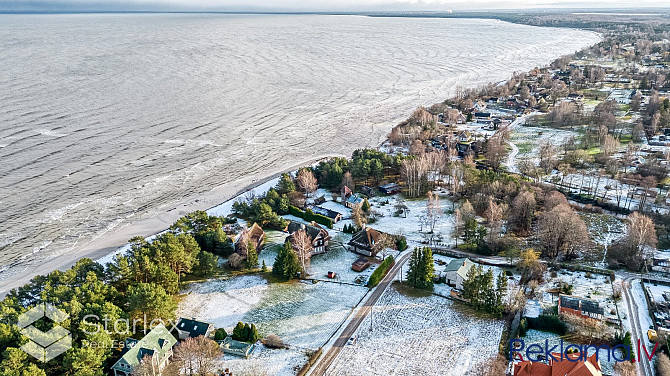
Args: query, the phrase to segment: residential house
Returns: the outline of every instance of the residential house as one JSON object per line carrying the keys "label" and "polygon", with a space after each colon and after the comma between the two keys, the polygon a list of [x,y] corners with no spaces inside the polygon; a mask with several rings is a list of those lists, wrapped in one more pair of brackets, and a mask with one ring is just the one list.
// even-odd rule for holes
{"label": "residential house", "polygon": [[353,193],[351,189],[347,186],[345,186],[347,185],[343,186],[340,193],[341,195],[342,201],[346,201],[349,197],[353,195]]}
{"label": "residential house", "polygon": [[243,230],[247,232],[247,234],[241,233],[238,237],[235,243],[235,248],[237,252],[242,249],[246,249],[246,245],[241,244],[242,239],[246,239],[254,244],[256,251],[260,252],[264,244],[265,238],[265,233],[263,229],[255,222],[250,228]]}
{"label": "residential house", "polygon": [[352,239],[348,242],[349,249],[354,252],[366,256],[376,256],[379,251],[381,251],[377,245],[383,234],[371,228],[367,227],[357,233],[353,235]]}
{"label": "residential house", "polygon": [[379,186],[379,191],[385,194],[390,195],[396,194],[401,192],[401,188],[398,184],[394,183],[390,183],[383,185]]}
{"label": "residential house", "polygon": [[459,114],[457,118],[457,124],[465,124],[467,122],[467,118],[463,113],[459,112]]}
{"label": "residential house", "polygon": [[173,353],[173,347],[178,341],[163,324],[159,324],[140,340],[129,338],[125,342],[124,351],[121,357],[111,368],[116,376],[127,376],[131,375],[133,369],[138,366],[145,357],[149,356],[153,364],[156,371],[156,375],[160,375],[162,371],[168,363]]}
{"label": "residential house", "polygon": [[572,314],[584,318],[591,318],[599,320],[602,320],[604,316],[604,309],[600,307],[598,302],[594,300],[570,295],[559,295],[558,304],[558,310],[559,314]]}
{"label": "residential house", "polygon": [[466,130],[465,130],[458,132],[457,137],[458,142],[461,143],[468,143],[472,141],[472,136],[470,132]]}
{"label": "residential house", "polygon": [[552,356],[545,362],[527,360],[516,362],[513,367],[512,376],[553,376],[557,375],[576,376],[602,376],[602,369],[597,357],[597,352],[585,359],[582,358],[580,353],[564,354],[562,357],[560,353],[552,353]]}
{"label": "residential house", "polygon": [[177,336],[179,340],[184,340],[188,338],[195,338],[200,336],[209,337],[211,333],[215,330],[214,324],[195,320],[195,318],[191,319],[184,318],[180,318],[177,322],[175,328]]}
{"label": "residential house", "polygon": [[476,264],[467,258],[463,258],[461,259],[455,259],[450,262],[441,274],[445,281],[445,283],[459,290],[462,290],[462,285],[467,276],[467,274],[472,266]]}
{"label": "residential house", "polygon": [[475,118],[480,119],[490,119],[491,117],[491,113],[485,112],[475,112],[474,115]]}
{"label": "residential house", "polygon": [[362,206],[364,199],[358,195],[357,194],[353,194],[347,198],[345,202],[345,206],[351,209]]}
{"label": "residential house", "polygon": [[312,206],[312,211],[316,214],[322,215],[329,218],[334,222],[332,223],[336,223],[342,219],[342,214],[336,211],[332,210],[319,206],[314,206],[313,208]]}
{"label": "residential house", "polygon": [[366,185],[365,185],[361,187],[361,193],[369,197],[374,197],[376,194],[375,190],[373,188]]}
{"label": "residential house", "polygon": [[293,236],[297,231],[304,230],[309,238],[311,239],[313,248],[313,254],[318,254],[325,253],[328,249],[328,245],[331,238],[327,230],[324,229],[314,222],[308,225],[295,221],[291,221],[286,230],[290,234],[286,240],[293,243]]}
{"label": "residential house", "polygon": [[481,101],[478,101],[474,103],[473,108],[476,112],[480,112],[483,111],[487,108],[487,104],[485,102]]}

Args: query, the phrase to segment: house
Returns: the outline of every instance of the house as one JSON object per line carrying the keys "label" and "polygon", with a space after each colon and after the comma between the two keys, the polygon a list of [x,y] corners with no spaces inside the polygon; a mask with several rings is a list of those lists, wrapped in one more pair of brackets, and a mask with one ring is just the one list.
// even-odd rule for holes
{"label": "house", "polygon": [[463,114],[460,111],[459,114],[457,118],[457,124],[465,124],[467,121],[467,117]]}
{"label": "house", "polygon": [[381,238],[382,234],[372,228],[366,227],[357,233],[353,235],[352,239],[348,242],[349,249],[354,252],[366,256],[375,256],[381,250],[377,248],[377,244]]}
{"label": "house", "polygon": [[177,322],[175,329],[179,340],[184,340],[188,338],[195,338],[200,336],[209,337],[211,333],[215,330],[214,324],[210,323],[197,321],[194,317],[193,319],[180,318]]}
{"label": "house", "polygon": [[[246,239],[254,244],[257,252],[260,252],[264,244],[265,238],[265,233],[263,229],[255,222],[250,228],[244,230],[237,239],[235,243],[235,247],[236,251],[244,249],[241,243],[242,239]],[[244,233],[246,230],[246,234]]]}
{"label": "house", "polygon": [[480,119],[489,119],[491,118],[491,114],[487,112],[475,112],[474,115],[475,118]]}
{"label": "house", "polygon": [[312,242],[313,250],[312,254],[318,254],[325,253],[328,249],[328,244],[331,238],[327,230],[324,229],[314,222],[308,225],[294,221],[291,221],[286,230],[290,234],[286,240],[293,243],[293,236],[297,231],[304,230]]}
{"label": "house", "polygon": [[371,265],[369,260],[364,257],[360,257],[352,264],[351,269],[358,272],[361,272],[368,268]]}
{"label": "house", "polygon": [[353,195],[353,193],[351,189],[347,186],[343,186],[340,193],[343,201],[346,201],[349,197]]}
{"label": "house", "polygon": [[361,187],[361,193],[369,197],[374,197],[376,194],[375,190],[373,188],[366,185],[365,185]]}
{"label": "house", "polygon": [[125,341],[124,352],[121,357],[111,368],[114,372],[114,376],[127,376],[131,375],[132,371],[146,356],[150,356],[158,376],[168,363],[173,353],[173,346],[177,343],[177,339],[173,336],[163,324],[159,324],[140,340],[129,338]]}
{"label": "house", "polygon": [[568,295],[559,295],[558,304],[558,310],[559,314],[572,314],[584,318],[591,318],[599,320],[602,320],[604,315],[604,309],[600,307],[598,302],[594,300],[585,298]]}
{"label": "house", "polygon": [[458,132],[457,137],[458,142],[462,143],[466,143],[471,142],[472,137],[470,132],[466,130]]}
{"label": "house", "polygon": [[358,195],[357,194],[353,194],[347,198],[345,202],[345,206],[351,209],[353,209],[362,205],[364,201],[364,199]]}
{"label": "house", "polygon": [[398,184],[394,183],[387,183],[389,184],[382,185],[378,187],[379,191],[385,194],[390,195],[396,194],[401,192],[401,188]]}
{"label": "house", "polygon": [[316,214],[322,215],[332,220],[334,224],[341,220],[342,218],[342,214],[338,212],[319,206],[314,206],[313,208],[312,206],[312,211]]}
{"label": "house", "polygon": [[[552,353],[552,355],[546,363],[537,361],[533,361],[527,360],[516,362],[513,367],[512,376],[552,376],[556,375],[577,376],[602,376],[602,369],[595,353],[583,360],[580,353],[565,354],[561,357],[561,353]],[[558,360],[552,359],[552,357]]]}
{"label": "house", "polygon": [[462,283],[466,278],[469,271],[471,267],[476,265],[472,261],[467,258],[453,260],[448,264],[442,273],[441,277],[444,276],[445,283],[457,289],[462,290]]}
{"label": "house", "polygon": [[484,111],[487,107],[486,103],[485,103],[482,101],[478,101],[473,105],[473,109],[478,112]]}
{"label": "house", "polygon": [[219,346],[222,352],[226,354],[248,358],[253,350],[254,348],[254,344],[247,343],[234,340],[230,337],[226,337],[223,341],[219,341]]}

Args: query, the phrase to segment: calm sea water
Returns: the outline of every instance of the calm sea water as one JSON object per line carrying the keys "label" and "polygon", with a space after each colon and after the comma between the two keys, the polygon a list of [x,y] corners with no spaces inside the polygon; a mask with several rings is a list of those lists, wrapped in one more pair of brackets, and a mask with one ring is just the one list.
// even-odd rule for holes
{"label": "calm sea water", "polygon": [[0,15],[0,269],[7,275],[21,271],[21,265],[38,263],[110,233],[247,174],[262,174],[320,154],[350,153],[354,148],[377,145],[396,122],[408,116],[418,104],[428,105],[448,97],[457,84],[471,86],[505,79],[514,71],[524,71],[598,41],[597,35],[580,30],[538,28],[487,20],[373,18],[340,16],[293,16],[149,14],[104,15]]}

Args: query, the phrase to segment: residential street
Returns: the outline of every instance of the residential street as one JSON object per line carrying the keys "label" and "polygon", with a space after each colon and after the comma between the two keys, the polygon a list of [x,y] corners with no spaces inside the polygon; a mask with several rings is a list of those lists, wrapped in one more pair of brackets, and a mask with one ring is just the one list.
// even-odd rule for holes
{"label": "residential street", "polygon": [[309,375],[314,376],[318,376],[325,375],[329,367],[336,358],[344,346],[346,346],[348,340],[352,337],[378,300],[392,282],[404,263],[408,260],[413,252],[407,252],[399,258],[386,276],[382,280],[362,306],[356,313],[347,326],[340,332],[339,336],[330,349],[325,352],[310,371]]}

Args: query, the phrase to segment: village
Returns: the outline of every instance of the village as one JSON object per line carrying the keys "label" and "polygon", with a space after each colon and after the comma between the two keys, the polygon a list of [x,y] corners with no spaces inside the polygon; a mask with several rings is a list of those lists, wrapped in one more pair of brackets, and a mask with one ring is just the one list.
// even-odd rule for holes
{"label": "village", "polygon": [[[350,158],[331,158],[275,177],[208,211],[188,214],[163,233],[147,239],[133,239],[128,246],[92,265],[76,266],[113,282],[115,299],[128,294],[132,318],[150,311],[165,322],[143,333],[118,337],[125,345],[107,355],[109,375],[200,375],[466,375],[609,375],[670,375],[667,341],[670,330],[670,43],[667,33],[607,33],[600,44],[555,61],[551,66],[515,75],[511,80],[475,89],[458,89],[453,99],[416,110],[409,119],[393,128],[385,142],[376,149],[357,149]],[[527,346],[562,341],[595,347],[559,361],[511,356],[518,340]],[[632,347],[637,342],[650,349],[659,344],[654,359],[634,363],[594,357],[600,345]],[[9,295],[5,310],[33,300],[46,281],[39,280]],[[147,260],[166,260],[164,270]]]}
{"label": "village", "polygon": [[[586,51],[556,61],[552,67],[518,75],[508,82],[475,90],[460,90],[455,98],[429,108],[419,108],[408,121],[395,127],[379,150],[357,150],[351,159],[333,158],[275,178],[245,193],[236,200],[208,210],[207,215],[226,219],[223,228],[232,241],[231,255],[220,259],[221,277],[193,283],[180,293],[179,322],[208,329],[200,334],[215,340],[222,352],[220,374],[258,375],[439,374],[452,368],[455,374],[540,375],[554,368],[578,369],[585,375],[667,374],[669,363],[665,354],[650,362],[626,363],[595,357],[597,346],[579,360],[507,359],[511,339],[518,338],[528,345],[563,340],[578,344],[625,344],[665,345],[670,328],[670,289],[667,227],[670,144],[669,41],[638,41],[613,46],[607,51]],[[246,322],[254,325],[252,340],[229,337],[216,339],[215,329],[229,333]],[[168,343],[183,333],[179,329]]]}

